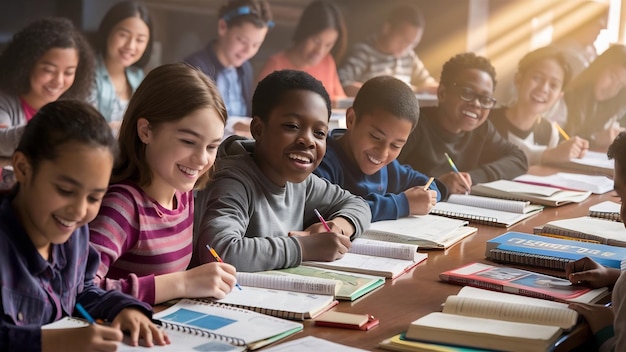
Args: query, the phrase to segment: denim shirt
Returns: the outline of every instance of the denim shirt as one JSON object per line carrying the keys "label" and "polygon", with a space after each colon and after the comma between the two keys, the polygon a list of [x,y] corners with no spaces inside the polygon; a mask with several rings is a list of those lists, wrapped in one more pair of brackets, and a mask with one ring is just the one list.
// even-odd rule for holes
{"label": "denim shirt", "polygon": [[73,315],[75,303],[80,302],[94,318],[100,318],[111,321],[122,309],[133,306],[148,315],[152,315],[150,306],[119,292],[102,290],[94,284],[93,279],[99,264],[99,257],[96,251],[89,243],[89,232],[86,225],[76,230],[64,244],[51,244],[50,261],[43,259],[27,235],[11,205],[12,195],[0,197],[0,271],[2,316],[0,320],[0,351],[41,351],[41,326],[58,320],[65,316]]}
{"label": "denim shirt", "polygon": [[[116,104],[122,104],[127,105],[129,101],[122,102],[117,95],[104,62],[103,58],[99,55],[96,61],[95,82],[94,88],[91,95],[90,100],[92,104],[105,118],[109,122],[119,120],[112,115]],[[133,93],[135,92],[145,75],[141,68],[130,66],[125,69],[127,80]]]}

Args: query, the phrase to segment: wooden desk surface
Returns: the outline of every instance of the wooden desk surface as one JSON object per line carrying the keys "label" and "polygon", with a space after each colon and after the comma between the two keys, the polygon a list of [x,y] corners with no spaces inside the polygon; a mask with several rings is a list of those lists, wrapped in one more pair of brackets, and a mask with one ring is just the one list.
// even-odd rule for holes
{"label": "wooden desk surface", "polygon": [[[438,273],[476,261],[486,262],[484,255],[486,241],[508,230],[532,233],[533,228],[554,219],[586,215],[590,205],[605,200],[618,200],[614,192],[610,192],[603,195],[594,195],[581,204],[571,204],[554,208],[546,207],[544,211],[508,229],[483,225],[470,224],[479,228],[478,232],[445,251],[428,251],[429,258],[409,272],[392,281],[388,279],[383,287],[353,302],[342,302],[334,309],[338,311],[372,314],[380,320],[380,325],[369,331],[358,331],[314,326],[312,321],[304,321],[304,331],[289,338],[294,339],[307,335],[311,335],[339,343],[368,350],[383,351],[376,346],[383,340],[406,330],[410,322],[431,312],[439,311],[447,296],[458,292],[460,286],[439,282]],[[584,324],[574,335],[559,346],[558,351],[568,351],[590,337]]]}

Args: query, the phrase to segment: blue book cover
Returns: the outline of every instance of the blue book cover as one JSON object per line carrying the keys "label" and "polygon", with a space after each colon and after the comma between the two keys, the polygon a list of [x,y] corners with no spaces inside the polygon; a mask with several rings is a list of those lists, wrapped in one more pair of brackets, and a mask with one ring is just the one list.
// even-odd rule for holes
{"label": "blue book cover", "polygon": [[536,235],[518,232],[507,232],[488,241],[486,248],[486,258],[498,261],[530,265],[555,269],[563,269],[566,263],[588,256],[603,266],[621,269],[626,261],[626,248],[594,243],[576,241]]}

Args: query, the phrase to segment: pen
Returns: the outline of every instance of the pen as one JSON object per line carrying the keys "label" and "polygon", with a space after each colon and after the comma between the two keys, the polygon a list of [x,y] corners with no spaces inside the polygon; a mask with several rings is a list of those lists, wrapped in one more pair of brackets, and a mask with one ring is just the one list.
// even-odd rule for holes
{"label": "pen", "polygon": [[434,177],[430,177],[430,178],[424,187],[425,192],[427,190],[428,190],[434,179]]}
{"label": "pen", "polygon": [[96,322],[93,318],[85,309],[81,304],[77,302],[75,306],[76,308],[81,314],[88,322],[90,324],[95,324]]}
{"label": "pen", "polygon": [[[219,262],[222,263],[224,263],[215,250],[207,244],[206,246],[207,248],[215,259]],[[238,289],[241,290],[242,290],[241,286],[236,282],[235,284]]]}
{"label": "pen", "polygon": [[332,232],[329,226],[325,220],[322,216],[317,209],[314,209],[314,211],[316,215],[326,230],[328,232]]}
{"label": "pen", "polygon": [[472,188],[467,184],[467,181],[461,176],[459,171],[458,169],[449,155],[448,155],[446,151],[444,154],[453,171],[460,177],[466,187],[466,188],[468,191]]}
{"label": "pen", "polygon": [[569,135],[565,132],[557,122],[554,122],[554,125],[556,129],[557,129],[560,134],[565,140],[569,140],[570,139]]}

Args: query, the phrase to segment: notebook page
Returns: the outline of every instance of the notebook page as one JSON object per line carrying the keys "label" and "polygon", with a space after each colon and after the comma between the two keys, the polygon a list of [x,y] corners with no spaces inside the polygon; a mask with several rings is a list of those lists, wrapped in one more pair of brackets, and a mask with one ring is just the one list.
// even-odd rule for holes
{"label": "notebook page", "polygon": [[400,259],[407,260],[415,260],[415,255],[418,248],[417,245],[380,241],[368,239],[358,238],[352,242],[352,246],[349,251],[350,253],[374,256]]}
{"label": "notebook page", "polygon": [[529,204],[531,202],[523,201],[508,200],[474,195],[451,194],[446,202],[461,205],[465,205],[508,212],[518,213],[520,214],[525,213],[525,209]]}
{"label": "notebook page", "polygon": [[541,176],[527,174],[516,177],[513,181],[542,185],[556,187],[573,190],[585,191],[589,191],[595,194],[603,194],[612,190],[613,188],[613,182],[609,177],[598,175],[589,175],[559,172],[551,175]]}
{"label": "notebook page", "polygon": [[461,227],[467,225],[468,221],[448,218],[429,214],[420,216],[411,216],[394,220],[380,221],[372,223],[367,231],[374,231],[382,233],[394,233],[401,234],[405,236],[432,242],[436,243],[442,238],[447,238],[449,234]]}
{"label": "notebook page", "polygon": [[270,275],[254,273],[237,272],[237,280],[240,285],[283,290],[326,295],[334,295],[339,288],[337,280],[291,275],[287,276],[277,275]]}

